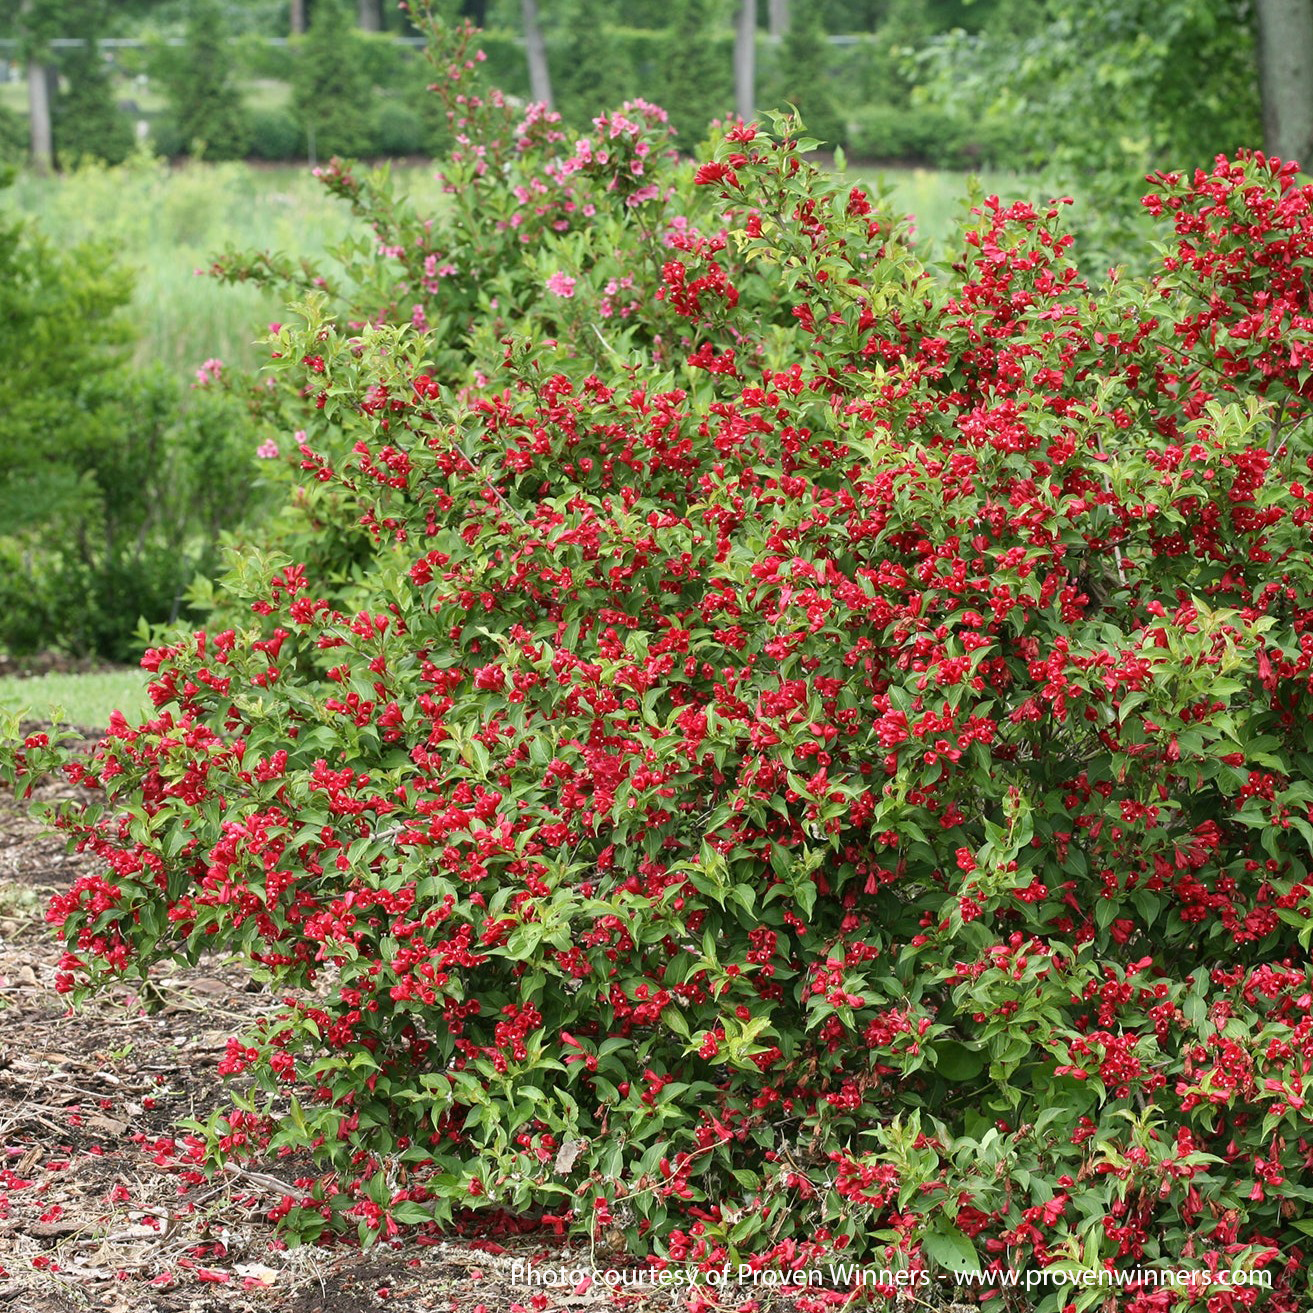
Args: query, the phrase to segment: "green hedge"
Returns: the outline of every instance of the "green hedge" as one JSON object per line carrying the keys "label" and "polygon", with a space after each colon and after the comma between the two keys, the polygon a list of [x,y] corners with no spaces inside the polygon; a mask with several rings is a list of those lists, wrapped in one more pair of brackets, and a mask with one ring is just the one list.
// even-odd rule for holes
{"label": "green hedge", "polygon": [[267,161],[285,161],[306,158],[305,137],[294,115],[286,108],[273,108],[253,111],[250,116],[251,152],[254,158]]}

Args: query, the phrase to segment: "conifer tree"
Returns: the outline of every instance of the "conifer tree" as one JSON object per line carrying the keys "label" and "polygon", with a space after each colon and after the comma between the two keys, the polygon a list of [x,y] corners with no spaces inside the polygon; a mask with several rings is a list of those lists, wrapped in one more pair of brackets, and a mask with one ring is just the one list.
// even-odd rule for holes
{"label": "conifer tree", "polygon": [[841,144],[845,135],[845,126],[829,89],[827,74],[827,43],[819,6],[804,4],[792,7],[790,25],[778,51],[773,101],[781,105],[792,104],[800,112],[808,135],[819,139],[829,146]]}
{"label": "conifer tree", "polygon": [[369,150],[370,86],[358,53],[359,37],[341,0],[316,0],[307,34],[299,52],[293,78],[292,107],[315,157],[321,161],[335,155],[357,158]]}
{"label": "conifer tree", "polygon": [[165,78],[166,88],[179,135],[185,148],[215,161],[244,157],[250,144],[249,124],[234,77],[233,65],[224,27],[223,13],[215,0],[191,0],[186,37],[180,56],[172,61]]}
{"label": "conifer tree", "polygon": [[681,151],[691,153],[704,138],[711,119],[725,116],[732,107],[733,95],[727,31],[717,21],[722,15],[722,6],[715,0],[672,0],[668,27],[659,71],[661,80],[651,97],[666,107],[678,131]]}
{"label": "conifer tree", "polygon": [[83,44],[67,51],[60,60],[61,86],[54,103],[52,119],[56,157],[62,169],[89,157],[111,164],[123,163],[133,149],[133,129],[128,119],[116,106],[110,71],[98,47],[95,34],[88,33]]}
{"label": "conifer tree", "polygon": [[567,15],[566,39],[553,78],[556,105],[567,122],[577,127],[585,127],[592,118],[605,110],[616,107],[628,97],[617,63],[616,43],[608,25],[608,5],[605,0],[574,0]]}

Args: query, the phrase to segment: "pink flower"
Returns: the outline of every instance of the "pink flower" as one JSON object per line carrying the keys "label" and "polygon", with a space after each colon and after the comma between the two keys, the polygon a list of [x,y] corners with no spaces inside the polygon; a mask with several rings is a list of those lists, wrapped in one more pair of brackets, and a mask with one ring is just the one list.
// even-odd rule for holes
{"label": "pink flower", "polygon": [[209,358],[195,371],[198,385],[203,386],[216,381],[220,378],[224,367],[222,361],[216,358]]}
{"label": "pink flower", "polygon": [[577,280],[557,270],[547,281],[547,287],[550,292],[565,299],[570,299],[574,294]]}
{"label": "pink flower", "polygon": [[277,443],[272,439],[268,439],[257,448],[256,454],[260,459],[264,460],[277,459],[280,453]]}

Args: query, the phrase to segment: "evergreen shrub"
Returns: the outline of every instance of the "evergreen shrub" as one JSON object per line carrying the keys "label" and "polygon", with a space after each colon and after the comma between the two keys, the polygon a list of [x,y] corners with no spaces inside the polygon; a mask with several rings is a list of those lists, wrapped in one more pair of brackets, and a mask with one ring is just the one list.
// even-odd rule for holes
{"label": "evergreen shrub", "polygon": [[[187,153],[199,153],[209,160],[231,160],[245,157],[250,145],[250,123],[236,83],[234,57],[226,36],[222,10],[216,0],[190,0],[185,44],[180,49],[168,48],[157,57],[161,76],[168,93],[170,125]],[[162,154],[173,153],[159,148],[159,143],[171,144],[163,133],[157,136],[157,148]]]}

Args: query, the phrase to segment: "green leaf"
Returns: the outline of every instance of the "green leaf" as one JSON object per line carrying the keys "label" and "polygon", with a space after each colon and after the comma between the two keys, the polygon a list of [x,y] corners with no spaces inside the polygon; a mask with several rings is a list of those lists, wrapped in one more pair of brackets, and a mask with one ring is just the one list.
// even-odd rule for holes
{"label": "green leaf", "polygon": [[986,1059],[982,1052],[968,1048],[964,1043],[948,1040],[935,1046],[934,1070],[944,1079],[954,1083],[961,1083],[973,1079],[984,1070]]}
{"label": "green leaf", "polygon": [[980,1270],[980,1261],[972,1242],[964,1233],[941,1218],[934,1229],[923,1233],[920,1238],[923,1250],[934,1263],[955,1273]]}
{"label": "green leaf", "polygon": [[404,1201],[390,1208],[390,1214],[393,1220],[402,1225],[416,1225],[432,1222],[435,1217],[434,1210],[430,1207],[419,1203],[408,1201]]}
{"label": "green leaf", "polygon": [[685,1039],[691,1039],[691,1033],[688,1023],[681,1010],[677,1006],[671,1005],[662,1010],[661,1019],[668,1028],[676,1034]]}
{"label": "green leaf", "polygon": [[733,886],[728,896],[736,903],[751,917],[755,912],[757,905],[757,892],[754,887],[745,883],[741,883]]}
{"label": "green leaf", "polygon": [[794,887],[793,894],[794,900],[803,917],[807,918],[811,916],[816,901],[817,891],[815,884],[809,877]]}

